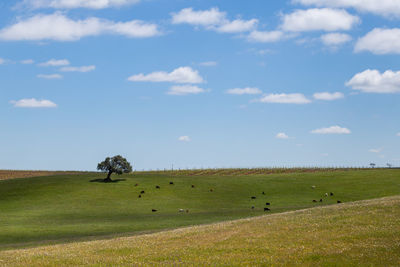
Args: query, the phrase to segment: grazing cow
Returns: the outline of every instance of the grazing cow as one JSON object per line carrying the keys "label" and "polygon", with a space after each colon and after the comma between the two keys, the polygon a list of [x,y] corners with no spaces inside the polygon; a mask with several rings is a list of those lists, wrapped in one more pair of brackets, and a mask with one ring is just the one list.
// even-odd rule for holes
{"label": "grazing cow", "polygon": [[210,188],[210,192],[213,192],[215,190],[211,189]]}
{"label": "grazing cow", "polygon": [[340,203],[338,204],[342,203],[339,199],[337,202],[338,203]]}
{"label": "grazing cow", "polygon": [[268,208],[264,208],[264,211],[270,211],[270,209]]}
{"label": "grazing cow", "polygon": [[174,183],[172,182],[168,183],[171,185],[174,185]]}
{"label": "grazing cow", "polygon": [[139,192],[142,194],[143,194],[146,192],[144,191]]}
{"label": "grazing cow", "polygon": [[189,210],[187,208],[186,213],[189,213]]}
{"label": "grazing cow", "polygon": [[143,196],[139,195],[138,198],[141,198]]}
{"label": "grazing cow", "polygon": [[152,209],[152,212],[157,212],[157,210],[156,209]]}
{"label": "grazing cow", "polygon": [[325,193],[326,198],[328,195],[328,193]]}
{"label": "grazing cow", "polygon": [[136,187],[140,184],[135,184],[135,188]]}
{"label": "grazing cow", "polygon": [[253,206],[250,208],[254,210],[255,207]]}
{"label": "grazing cow", "polygon": [[269,206],[271,204],[268,202],[266,202],[266,205]]}
{"label": "grazing cow", "polygon": [[184,209],[179,209],[179,212],[184,212]]}
{"label": "grazing cow", "polygon": [[312,202],[316,203],[318,201],[316,200],[312,200]]}
{"label": "grazing cow", "polygon": [[323,200],[321,198],[319,202],[323,202]]}
{"label": "grazing cow", "polygon": [[315,189],[317,187],[314,185],[310,187],[313,189]]}
{"label": "grazing cow", "polygon": [[190,186],[193,188],[195,188],[195,186],[193,185]]}
{"label": "grazing cow", "polygon": [[252,196],[251,199],[256,199],[256,197],[254,196]]}
{"label": "grazing cow", "polygon": [[160,189],[160,185],[159,187],[157,184],[156,189]]}
{"label": "grazing cow", "polygon": [[265,192],[263,190],[262,195],[265,195]]}
{"label": "grazing cow", "polygon": [[334,195],[333,192],[330,192],[330,196],[333,196]]}

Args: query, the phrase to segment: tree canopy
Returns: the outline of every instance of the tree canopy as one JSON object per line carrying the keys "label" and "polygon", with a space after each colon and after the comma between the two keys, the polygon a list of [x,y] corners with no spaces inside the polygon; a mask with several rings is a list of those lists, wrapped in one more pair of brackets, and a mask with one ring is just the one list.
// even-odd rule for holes
{"label": "tree canopy", "polygon": [[116,173],[114,174],[120,175],[124,173],[128,173],[132,172],[132,167],[130,163],[128,162],[126,158],[125,158],[120,155],[117,155],[113,157],[107,157],[104,161],[99,163],[96,169],[108,173],[107,177],[104,181],[111,181],[111,174]]}

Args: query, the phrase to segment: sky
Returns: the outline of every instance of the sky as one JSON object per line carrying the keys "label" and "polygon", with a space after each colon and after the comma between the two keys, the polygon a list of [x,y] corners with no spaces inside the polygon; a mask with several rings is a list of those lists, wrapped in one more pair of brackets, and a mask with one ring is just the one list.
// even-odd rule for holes
{"label": "sky", "polygon": [[17,0],[0,2],[0,169],[93,170],[105,157],[120,154],[128,159],[136,169],[257,167],[366,166],[370,164],[400,166],[400,0],[290,0],[284,1],[178,0]]}

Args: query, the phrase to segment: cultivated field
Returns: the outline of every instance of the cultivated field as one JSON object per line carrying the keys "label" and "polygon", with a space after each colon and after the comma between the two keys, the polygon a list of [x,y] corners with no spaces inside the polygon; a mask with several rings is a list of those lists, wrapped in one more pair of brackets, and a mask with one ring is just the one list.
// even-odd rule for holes
{"label": "cultivated field", "polygon": [[334,205],[241,220],[186,228],[153,234],[104,240],[66,244],[19,250],[13,250],[0,252],[0,265],[15,266],[81,266],[85,265],[98,266],[152,266],[156,265],[177,266],[187,265],[192,266],[332,266],[400,266],[400,196]]}
{"label": "cultivated field", "polygon": [[11,170],[0,170],[0,180],[12,179],[17,178],[28,178],[46,176],[65,175],[78,174],[82,172],[64,171],[31,171]]}
{"label": "cultivated field", "polygon": [[[345,202],[389,196],[400,195],[400,171],[392,169],[373,170],[301,171],[268,174],[202,175],[184,176],[165,173],[137,173],[120,177],[121,181],[113,183],[101,183],[96,181],[105,174],[87,173],[72,175],[63,175],[4,180],[0,181],[0,249],[6,249],[93,239],[98,239],[141,234],[186,226],[204,224],[263,215],[265,206],[272,210],[266,213],[277,213],[320,206],[336,204],[338,200]],[[332,191],[334,196],[324,196]],[[266,206],[266,202],[270,202],[271,206]]]}

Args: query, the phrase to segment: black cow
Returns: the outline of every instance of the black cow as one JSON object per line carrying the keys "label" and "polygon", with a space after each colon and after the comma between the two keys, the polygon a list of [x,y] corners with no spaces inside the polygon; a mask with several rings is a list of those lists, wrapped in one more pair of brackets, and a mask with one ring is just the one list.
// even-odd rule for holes
{"label": "black cow", "polygon": [[140,184],[135,184],[135,188],[136,187]]}
{"label": "black cow", "polygon": [[264,208],[264,211],[270,211],[270,209],[268,208]]}
{"label": "black cow", "polygon": [[139,195],[138,198],[141,198],[141,195]]}
{"label": "black cow", "polygon": [[266,202],[266,205],[269,206],[271,204],[268,202]]}
{"label": "black cow", "polygon": [[213,192],[215,190],[211,189],[210,188],[210,192]]}
{"label": "black cow", "polygon": [[262,195],[265,195],[265,192],[263,190]]}
{"label": "black cow", "polygon": [[254,209],[256,207],[252,206],[251,209]]}
{"label": "black cow", "polygon": [[146,192],[144,191],[139,192],[142,194],[143,194]]}
{"label": "black cow", "polygon": [[330,196],[333,196],[334,195],[333,192],[330,192]]}
{"label": "black cow", "polygon": [[195,188],[195,186],[193,185],[190,186],[193,188]]}
{"label": "black cow", "polygon": [[168,183],[171,185],[174,185],[174,183],[172,182]]}
{"label": "black cow", "polygon": [[319,202],[323,202],[323,200],[321,198]]}
{"label": "black cow", "polygon": [[251,199],[256,199],[256,197],[254,196],[252,196]]}
{"label": "black cow", "polygon": [[156,209],[152,209],[152,212],[157,212],[157,210]]}
{"label": "black cow", "polygon": [[312,202],[316,203],[318,201],[316,200],[312,200]]}
{"label": "black cow", "polygon": [[339,199],[337,202],[338,203],[340,203],[338,204],[342,203]]}
{"label": "black cow", "polygon": [[159,187],[157,184],[156,189],[160,189],[160,185]]}

